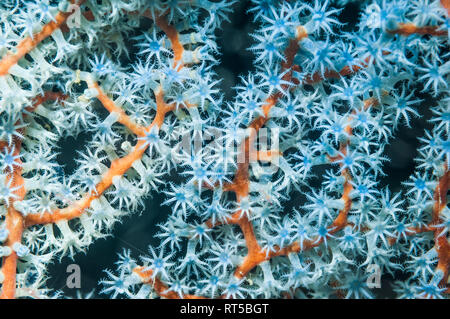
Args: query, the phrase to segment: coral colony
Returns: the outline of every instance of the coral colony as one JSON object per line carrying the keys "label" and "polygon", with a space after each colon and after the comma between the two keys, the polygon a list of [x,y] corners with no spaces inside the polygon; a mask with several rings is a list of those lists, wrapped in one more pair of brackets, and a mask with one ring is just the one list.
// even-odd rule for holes
{"label": "coral colony", "polygon": [[[47,286],[49,264],[85,251],[95,241],[111,234],[117,222],[132,214],[142,212],[156,194],[171,211],[155,234],[159,244],[150,246],[146,255],[135,256],[129,251],[119,252],[118,261],[99,278],[98,296],[124,298],[374,298],[377,272],[392,279],[391,290],[399,298],[447,298],[450,293],[449,276],[450,254],[449,234],[450,218],[447,197],[450,180],[450,99],[449,0],[371,0],[354,2],[347,0],[252,0],[248,15],[257,29],[251,34],[254,69],[248,74],[241,75],[231,100],[225,100],[215,68],[221,61],[215,34],[233,13],[234,0],[116,0],[28,1],[6,0],[0,1],[0,253],[2,260],[0,279],[2,298],[52,298],[65,296]],[[413,173],[396,192],[381,183],[388,159],[385,150],[400,130],[407,129],[424,108],[430,111],[430,128],[421,136]],[[90,136],[76,154],[76,168],[68,174],[57,160],[61,139],[82,133]],[[357,7],[350,30],[340,14],[348,4]]]}

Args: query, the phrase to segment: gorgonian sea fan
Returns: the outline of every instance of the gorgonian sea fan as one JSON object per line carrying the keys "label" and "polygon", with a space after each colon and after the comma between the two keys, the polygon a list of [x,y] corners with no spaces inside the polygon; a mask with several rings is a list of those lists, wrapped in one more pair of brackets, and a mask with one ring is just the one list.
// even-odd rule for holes
{"label": "gorgonian sea fan", "polygon": [[[74,257],[98,239],[108,236],[123,217],[144,210],[156,195],[164,197],[163,204],[172,211],[154,234],[158,241],[143,257],[124,249],[112,270],[107,269],[96,293],[114,298],[194,298],[279,298],[287,296],[301,298],[374,298],[370,277],[374,269],[397,280],[392,288],[399,298],[446,298],[450,292],[448,284],[450,261],[448,191],[450,180],[449,14],[450,4],[448,0],[375,0],[367,1],[325,0],[303,1],[252,0],[248,12],[256,29],[250,35],[253,42],[248,48],[255,56],[252,72],[241,75],[232,99],[225,100],[216,71],[221,51],[215,35],[232,13],[236,1],[191,0],[169,1],[105,0],[37,1],[1,1],[0,6],[0,241],[2,297],[63,297],[62,292],[47,287],[48,266],[65,256]],[[388,159],[386,149],[401,130],[426,111],[431,128],[419,137],[415,170],[399,191],[383,183]],[[64,171],[57,159],[61,138],[86,135],[85,147],[77,151],[75,170]],[[349,5],[359,9],[350,18],[342,13]]]}

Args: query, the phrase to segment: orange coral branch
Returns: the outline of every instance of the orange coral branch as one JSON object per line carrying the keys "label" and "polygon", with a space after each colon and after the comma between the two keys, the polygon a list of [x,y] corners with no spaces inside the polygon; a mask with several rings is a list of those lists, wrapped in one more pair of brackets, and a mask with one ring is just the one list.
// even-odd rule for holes
{"label": "orange coral branch", "polygon": [[[16,168],[13,173],[8,176],[8,183],[12,178],[12,188],[19,187],[13,194],[17,196],[11,202],[8,207],[5,221],[6,227],[9,232],[8,238],[5,245],[11,249],[11,254],[4,258],[1,271],[2,271],[4,278],[2,286],[2,292],[0,296],[1,299],[11,299],[15,297],[16,281],[16,270],[18,257],[16,253],[12,248],[15,243],[20,243],[24,227],[23,224],[23,215],[14,208],[14,202],[23,200],[25,196],[24,180],[22,176],[22,168]],[[15,155],[20,154],[21,144],[21,140],[15,144]],[[20,158],[17,162],[21,164]]]}
{"label": "orange coral branch", "polygon": [[[312,240],[306,241],[303,243],[296,242],[284,248],[274,247],[274,251],[270,251],[262,250],[258,244],[253,231],[253,226],[246,216],[237,219],[239,212],[236,212],[228,221],[228,223],[238,224],[240,226],[247,244],[248,249],[248,253],[243,262],[235,271],[235,276],[238,278],[243,278],[250,271],[259,264],[274,257],[279,256],[286,255],[293,252],[305,251],[318,246],[323,243],[323,239],[318,237]],[[343,193],[341,197],[345,204],[343,208],[333,222],[328,228],[330,234],[333,234],[344,228],[347,224],[347,217],[351,207],[352,201],[349,196],[350,192],[354,189],[350,182],[351,180],[351,176],[347,168],[341,173],[345,178],[345,182],[343,188]],[[377,104],[379,102],[374,98],[364,101],[364,109]],[[342,154],[346,155],[348,142],[340,146]],[[348,134],[352,135],[352,130],[350,125],[347,125],[345,129]]]}
{"label": "orange coral branch", "polygon": [[[250,157],[254,140],[255,140],[257,131],[268,121],[270,110],[282,96],[282,92],[278,92],[266,99],[266,103],[261,107],[264,115],[257,118],[249,125],[250,133],[248,137],[244,139],[240,146],[240,152],[245,158],[238,166],[234,178],[232,182],[224,185],[223,190],[236,192],[238,203],[244,197],[248,196],[249,192],[249,171]],[[248,271],[265,259],[267,255],[265,251],[262,251],[255,237],[252,224],[245,215],[238,211],[226,220],[228,224],[238,224],[244,235],[248,249],[248,253],[244,260],[243,264],[235,269],[235,276],[242,279]],[[307,36],[306,30],[301,26],[297,28],[297,35],[296,39],[292,39],[285,51],[286,60],[282,65],[282,71],[293,67],[293,60],[299,48],[298,41]],[[284,80],[292,81],[292,71],[285,73]],[[208,220],[205,224],[209,227],[213,227],[221,223],[212,224],[212,220]],[[172,296],[165,296],[170,298]]]}
{"label": "orange coral branch", "polygon": [[237,267],[234,273],[235,276],[240,279],[244,277],[247,273],[257,265],[264,261],[269,259],[269,257],[264,250],[262,250],[258,243],[253,230],[253,224],[248,220],[247,216],[243,215],[237,222],[240,227],[245,239],[248,250],[247,255],[241,265]]}
{"label": "orange coral branch", "polygon": [[[282,152],[281,152],[277,150],[269,150],[267,151],[256,151],[254,155],[254,158],[255,156],[257,160],[262,161],[270,162],[271,161],[275,158],[276,158],[282,155]],[[251,157],[252,159],[252,156]]]}
{"label": "orange coral branch", "polygon": [[[167,36],[171,42],[173,54],[174,54],[174,64],[175,68],[178,64],[178,71],[183,67],[182,61],[182,57],[184,50],[183,46],[179,40],[179,35],[175,27],[169,24],[166,18],[166,12],[157,17],[155,22],[163,31]],[[152,20],[153,20],[153,16],[149,10],[146,10],[142,15]]]}
{"label": "orange coral branch", "polygon": [[[122,175],[130,168],[134,161],[140,159],[148,147],[144,141],[138,141],[131,153],[124,157],[113,161],[110,167],[96,187],[96,191],[85,195],[71,206],[42,214],[30,214],[24,219],[22,215],[11,206],[7,210],[6,224],[10,234],[6,246],[12,246],[15,242],[20,242],[24,228],[39,224],[54,223],[63,219],[68,220],[80,216],[90,205],[93,200],[101,196],[105,190],[111,186],[113,177]],[[138,125],[130,119],[128,115],[107,96],[96,82],[88,80],[88,86],[97,91],[97,97],[105,108],[111,113],[115,112],[119,115],[118,121],[138,136],[144,136],[154,125],[161,127],[166,114],[176,108],[175,104],[165,104],[164,95],[161,87],[155,94],[157,110],[154,120],[148,128]],[[24,39],[17,47],[17,53],[5,56],[0,62],[0,75],[6,75],[11,67],[57,29],[62,27],[71,13],[60,13],[55,18],[57,22],[51,22],[43,27],[42,31],[30,38]],[[14,251],[10,256],[6,257],[2,268],[5,278],[1,298],[14,298],[16,285],[17,256]],[[176,65],[181,59],[184,48],[179,41],[176,29],[168,24],[164,16],[158,18],[156,22],[167,35],[171,41],[174,52],[174,60]],[[60,93],[47,92],[44,96],[37,97],[33,106],[26,110],[31,111],[40,104],[49,99],[64,98]],[[13,187],[25,184],[21,175],[21,170],[16,170],[15,173]],[[22,200],[27,192],[22,186],[17,192],[18,200]],[[16,145],[15,152],[20,152],[20,146]],[[161,282],[155,281],[156,285],[162,287]],[[194,106],[187,103],[187,107]],[[171,297],[171,292],[166,295]]]}
{"label": "orange coral branch", "polygon": [[[274,247],[276,251],[268,251],[261,249],[254,233],[253,226],[246,215],[238,211],[227,219],[225,223],[239,225],[244,236],[248,252],[241,265],[236,268],[234,276],[240,279],[244,277],[257,265],[276,256],[286,255],[292,252],[304,251],[319,246],[324,240],[318,237],[303,243],[296,242],[284,248]],[[268,121],[270,110],[282,96],[282,92],[278,92],[268,98],[262,107],[263,115],[255,119],[250,125],[250,135],[240,144],[240,152],[246,158],[239,164],[232,182],[224,185],[223,191],[232,191],[236,194],[238,203],[249,194],[249,167],[251,156],[256,154],[256,160],[270,160],[274,154],[269,151],[265,153],[254,151],[252,147],[257,131]],[[344,207],[328,228],[330,234],[334,234],[348,225],[347,219],[352,203],[349,195],[353,188],[351,184],[351,175],[347,168],[341,172],[345,179],[341,199],[345,202]],[[369,55],[360,66],[347,66],[338,71],[328,70],[322,75],[318,72],[305,78],[304,84],[313,84],[327,78],[337,78],[355,73],[364,68],[368,67],[372,60]],[[297,40],[291,40],[285,52],[286,60],[282,65],[282,69],[293,68],[299,68],[293,65],[293,60],[299,48],[298,41],[307,36],[303,28],[299,27]],[[391,33],[397,33],[402,35],[417,34],[445,35],[448,33],[439,31],[434,27],[418,27],[408,24],[401,24],[399,30],[392,30]],[[446,256],[446,273],[448,276],[448,262],[450,258],[450,246],[445,238],[445,245],[441,244],[442,255]],[[378,105],[379,101],[374,98],[364,101],[364,109]],[[341,153],[345,155],[347,151],[348,142],[344,142],[340,148]],[[214,225],[210,219],[205,224],[211,228],[223,223],[217,221]],[[345,130],[348,135],[352,135],[352,129],[349,124]],[[285,80],[292,80],[292,71],[285,75]],[[384,56],[391,53],[383,52]],[[333,161],[339,158],[329,159]]]}
{"label": "orange coral branch", "polygon": [[450,16],[450,0],[441,0],[440,2],[442,7],[446,9],[447,11],[447,15]]}
{"label": "orange coral branch", "polygon": [[[55,17],[55,21],[52,21],[45,25],[43,27],[41,31],[33,35],[33,37],[28,37],[23,40],[17,45],[16,49],[16,53],[9,53],[4,56],[0,61],[0,76],[4,76],[8,74],[11,67],[18,63],[18,61],[37,46],[41,42],[52,34],[56,30],[60,28],[66,21],[70,17],[73,12],[59,12]],[[78,3],[80,5],[86,0],[79,0]],[[72,4],[76,2],[76,0],[72,0]]]}
{"label": "orange coral branch", "polygon": [[[163,16],[159,16],[156,20],[156,23],[165,33],[168,37],[171,42],[174,56],[174,63],[175,67],[179,62],[181,62],[184,49],[183,45],[181,44],[179,40],[178,33],[175,27],[171,25],[169,25],[165,16],[166,15],[161,15]],[[180,64],[180,68],[182,67]]]}
{"label": "orange coral branch", "polygon": [[[249,125],[250,131],[250,135],[241,143],[240,148],[241,155],[245,157],[241,163],[239,163],[234,178],[232,182],[224,186],[224,190],[233,191],[239,196],[244,197],[248,195],[248,185],[249,181],[248,172],[249,168],[251,147],[253,141],[255,140],[257,131],[269,120],[269,113],[271,109],[278,101],[282,96],[282,92],[278,92],[266,99],[265,104],[261,106],[264,115],[257,118]],[[299,48],[298,42],[302,39],[307,36],[306,30],[302,27],[297,27],[297,38],[290,40],[289,44],[285,51],[286,61],[282,65],[282,71],[293,67],[294,58]],[[292,71],[286,73],[283,80],[292,81]]]}
{"label": "orange coral branch", "polygon": [[[268,121],[270,110],[282,96],[282,92],[278,92],[268,98],[262,108],[264,115],[257,118],[250,124],[250,134],[242,143],[240,147],[241,154],[246,158],[238,166],[233,180],[231,183],[224,185],[224,190],[229,191],[233,191],[237,196],[237,201],[240,202],[242,198],[248,196],[249,192],[249,167],[252,151],[252,146],[255,139],[257,131]],[[234,274],[238,278],[243,278],[250,270],[263,261],[270,259],[271,256],[266,253],[259,245],[255,236],[252,223],[239,210],[227,219],[227,223],[239,225],[244,236],[248,250],[247,255],[241,265],[237,267]],[[298,42],[307,36],[306,30],[301,26],[297,28],[297,38],[290,40],[289,44],[285,51],[286,60],[282,65],[282,71],[293,67],[294,58],[299,48]],[[284,80],[292,81],[292,71],[285,73]],[[257,152],[257,159],[262,159],[263,153]],[[206,224],[211,227],[219,224],[213,224],[209,220]],[[270,152],[267,152],[266,157],[275,155]]]}
{"label": "orange coral branch", "polygon": [[95,89],[98,93],[97,97],[105,108],[111,113],[114,112],[119,114],[118,122],[122,124],[135,134],[139,136],[145,135],[145,128],[133,122],[123,109],[115,105],[115,104],[102,90],[99,86],[97,82],[92,81],[88,81],[88,86]]}
{"label": "orange coral branch", "polygon": [[[244,235],[248,252],[242,264],[237,267],[233,275],[239,279],[244,277],[257,265],[276,256],[286,255],[292,252],[306,251],[323,243],[323,239],[316,238],[302,243],[296,242],[284,248],[274,247],[276,251],[270,251],[262,250],[258,243],[254,233],[253,226],[246,216],[238,211],[227,219],[226,223],[239,225]],[[281,91],[268,98],[262,108],[264,115],[257,118],[250,124],[249,128],[251,128],[250,135],[241,144],[241,154],[245,155],[245,160],[239,164],[234,178],[231,183],[224,185],[223,190],[236,192],[238,203],[244,197],[248,196],[249,190],[249,169],[250,157],[253,151],[251,147],[256,136],[256,132],[268,121],[270,110],[282,95]],[[352,205],[352,201],[349,196],[354,187],[351,184],[351,175],[347,168],[341,173],[345,177],[345,181],[341,198],[345,203],[343,208],[333,222],[328,228],[330,234],[334,234],[348,225],[347,217]],[[318,72],[308,77],[306,77],[305,84],[312,84],[327,78],[337,78],[355,73],[361,69],[367,67],[371,60],[371,57],[367,57],[361,66],[345,67],[338,72],[328,69],[322,77]],[[282,66],[283,70],[292,66],[294,57],[299,48],[298,43],[302,38],[308,36],[300,27],[297,40],[291,40],[285,52],[286,61]],[[373,97],[364,101],[364,109],[378,105],[379,101]],[[256,152],[258,160],[267,160],[271,158],[273,154]],[[346,155],[348,142],[345,142],[340,148],[342,154]],[[214,225],[209,219],[205,224],[211,228],[223,223],[217,221]],[[349,125],[344,129],[348,135],[352,135],[352,127]],[[292,80],[292,73],[288,72],[285,76],[285,80]],[[386,56],[390,52],[383,52]],[[332,162],[338,158],[333,158]],[[384,91],[383,95],[388,94]]]}
{"label": "orange coral branch", "polygon": [[[419,227],[408,227],[405,232],[406,236],[413,236],[422,233],[435,231],[434,230],[430,225],[425,225],[427,226]],[[399,238],[397,237],[389,237],[388,240],[389,245],[391,245],[391,246],[395,244]]]}
{"label": "orange coral branch", "polygon": [[[54,223],[63,219],[68,220],[80,216],[90,205],[93,200],[101,196],[105,190],[111,186],[113,177],[122,175],[130,168],[134,161],[141,158],[148,146],[142,140],[137,142],[132,152],[125,157],[114,160],[102,179],[96,186],[95,192],[86,194],[72,205],[66,208],[40,214],[30,214],[24,219],[20,212],[14,209],[13,204],[8,208],[6,220],[7,227],[10,232],[6,246],[11,247],[15,242],[20,242],[24,228],[39,224]],[[96,82],[88,80],[88,86],[97,91],[97,97],[105,108],[111,113],[115,112],[119,115],[118,122],[124,125],[137,136],[144,136],[154,125],[161,127],[167,113],[176,109],[175,104],[166,104],[164,100],[164,94],[161,87],[155,94],[157,110],[154,120],[148,128],[142,127],[131,120],[128,115],[107,96]],[[0,60],[0,76],[8,74],[10,68],[56,30],[65,27],[65,22],[73,12],[59,12],[53,21],[45,25],[40,32],[23,40],[17,45],[15,54],[8,54]],[[15,294],[16,282],[17,254],[13,253],[4,259],[2,270],[5,277],[1,298],[14,298]],[[166,34],[171,41],[174,54],[174,63],[181,68],[180,63],[184,49],[178,38],[178,34],[175,28],[169,25],[164,15],[156,18],[156,23]],[[14,192],[18,200],[23,200],[26,194],[24,187],[24,180],[21,174],[21,169],[17,169],[10,178],[14,178],[12,187],[23,186]],[[61,93],[48,92],[41,96],[37,97],[33,106],[25,109],[31,111],[40,104],[50,99],[65,98]],[[20,153],[21,143],[19,139],[15,144],[15,153]],[[162,283],[155,281],[156,285],[162,288]],[[80,6],[85,0],[81,0],[77,2]],[[6,146],[4,142],[0,142],[0,146]],[[187,108],[195,105],[188,104],[187,103]],[[171,297],[171,292],[166,295]],[[72,0],[72,4],[77,1]]]}
{"label": "orange coral branch", "polygon": [[444,36],[448,35],[447,31],[445,30],[438,30],[440,26],[427,26],[419,27],[412,23],[399,23],[397,29],[389,30],[387,30],[388,33],[395,34],[399,34],[405,36],[411,35],[414,34],[426,35],[439,36]]}
{"label": "orange coral branch", "polygon": [[[439,260],[436,269],[443,271],[443,278],[440,285],[446,286],[449,274],[450,260],[450,245],[446,235],[442,235],[443,227],[435,227],[434,234],[435,243],[435,247],[438,253]],[[441,213],[447,205],[447,194],[450,184],[450,172],[446,166],[446,172],[439,180],[438,186],[436,188],[434,194],[434,203],[433,210],[432,223],[437,225],[442,223],[440,215]]]}
{"label": "orange coral branch", "polygon": [[[12,248],[15,243],[21,243],[22,235],[24,228],[24,216],[14,208],[14,202],[23,200],[26,194],[26,191],[24,185],[24,179],[22,176],[22,162],[19,157],[16,161],[19,166],[12,171],[8,171],[6,183],[11,182],[11,189],[17,188],[13,193],[16,197],[12,199],[8,206],[5,221],[6,227],[9,232],[8,238],[5,245],[11,249],[11,255],[4,257],[1,270],[4,277],[0,299],[12,299],[15,297],[16,285],[16,277],[17,261],[18,257],[16,253]],[[39,105],[49,100],[55,100],[65,98],[64,94],[53,92],[47,92],[40,96],[36,97],[32,106],[26,108],[26,111],[31,112]],[[9,148],[6,143],[0,142],[1,147],[6,146],[9,150],[14,149],[13,155],[16,156],[20,155],[22,144],[22,139],[15,139],[14,144]],[[26,128],[22,128],[21,131],[24,132]]]}
{"label": "orange coral branch", "polygon": [[[325,70],[324,74],[322,76],[319,71],[313,74],[305,76],[304,84],[314,84],[324,80],[325,79],[329,79],[333,78],[337,79],[343,76],[347,76],[358,72],[362,69],[367,68],[371,62],[371,56],[367,56],[364,60],[360,65],[347,66],[343,67],[340,71],[330,70],[329,69]],[[384,50],[383,55],[387,55],[390,53]]]}
{"label": "orange coral branch", "polygon": [[[426,232],[433,232],[434,234],[435,247],[438,254],[438,263],[436,267],[437,270],[441,270],[443,274],[443,278],[440,284],[446,286],[449,274],[450,262],[450,245],[446,235],[442,235],[443,227],[435,227],[442,223],[440,215],[446,206],[447,204],[447,193],[450,186],[450,172],[445,165],[446,172],[439,180],[433,196],[434,202],[432,213],[432,219],[430,224],[419,228],[415,227],[408,228],[409,232],[407,235],[412,236]],[[389,244],[391,245],[396,244],[397,238],[389,238]]]}

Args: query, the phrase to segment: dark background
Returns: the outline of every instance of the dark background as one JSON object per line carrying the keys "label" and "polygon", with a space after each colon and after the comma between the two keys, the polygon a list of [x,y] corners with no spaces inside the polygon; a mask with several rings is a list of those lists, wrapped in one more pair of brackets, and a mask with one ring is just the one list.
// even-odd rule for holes
{"label": "dark background", "polygon": [[[50,278],[47,284],[49,288],[63,291],[66,296],[76,297],[75,291],[66,287],[66,280],[68,275],[66,271],[68,264],[77,263],[81,269],[81,290],[84,295],[96,288],[95,298],[108,298],[108,295],[99,295],[98,281],[104,277],[103,269],[114,269],[114,264],[117,260],[117,253],[121,252],[123,248],[130,249],[134,258],[147,254],[147,247],[159,243],[153,236],[157,229],[155,225],[164,221],[170,212],[170,206],[160,206],[164,199],[158,193],[146,201],[146,209],[142,213],[124,217],[121,224],[116,224],[113,234],[106,239],[100,239],[90,246],[86,254],[78,253],[73,261],[65,256],[61,261],[56,260],[49,268]],[[220,85],[221,92],[225,93],[225,100],[230,100],[234,97],[232,87],[239,83],[238,75],[245,75],[253,69],[253,54],[246,49],[252,45],[253,41],[249,34],[255,31],[255,26],[252,21],[252,15],[245,12],[250,8],[250,1],[239,1],[234,6],[234,11],[230,16],[231,22],[224,23],[221,30],[217,32],[217,39],[222,55],[220,59],[222,63],[216,68],[219,78],[223,79]],[[386,177],[382,178],[381,182],[382,186],[389,185],[393,192],[401,190],[401,182],[407,179],[414,169],[414,158],[417,154],[417,148],[419,144],[417,137],[423,136],[425,128],[429,129],[431,125],[427,121],[431,116],[429,108],[434,101],[426,95],[419,97],[426,99],[418,109],[422,117],[411,121],[411,128],[403,127],[396,133],[395,137],[386,149],[385,154],[390,160],[385,166]],[[61,153],[58,158],[59,163],[69,168],[75,167],[76,150],[83,150],[84,141],[88,136],[81,134],[76,139],[70,138],[61,142]],[[348,22],[344,29],[350,30],[354,27],[358,17],[356,13],[359,9],[357,4],[346,5],[338,20]],[[389,283],[393,278],[383,277],[382,289],[375,291],[378,297],[393,297]]]}

